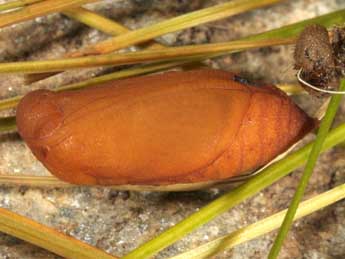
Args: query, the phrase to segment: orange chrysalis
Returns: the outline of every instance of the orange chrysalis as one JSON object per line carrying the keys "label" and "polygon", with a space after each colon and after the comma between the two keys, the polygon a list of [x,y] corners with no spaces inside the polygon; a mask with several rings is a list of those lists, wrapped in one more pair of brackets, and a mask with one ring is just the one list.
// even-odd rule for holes
{"label": "orange chrysalis", "polygon": [[216,70],[197,70],[186,72],[171,72],[110,82],[100,86],[81,90],[55,93],[47,90],[34,91],[25,96],[20,103],[17,110],[17,123],[19,132],[36,157],[58,178],[76,184],[99,184],[103,185],[142,184],[164,185],[179,183],[192,183],[227,179],[255,169],[265,164],[287,149],[315,126],[314,119],[310,118],[281,91],[273,86],[253,86],[247,84],[233,73]]}

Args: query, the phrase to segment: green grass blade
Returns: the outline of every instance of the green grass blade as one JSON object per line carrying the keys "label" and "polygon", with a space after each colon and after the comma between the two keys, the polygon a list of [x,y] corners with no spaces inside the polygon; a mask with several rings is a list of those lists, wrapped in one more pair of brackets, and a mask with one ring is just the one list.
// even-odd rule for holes
{"label": "green grass blade", "polygon": [[[177,224],[173,227],[158,235],[158,236],[139,247],[122,258],[127,259],[134,259],[139,258],[143,259],[151,257],[163,249],[180,239],[184,236],[211,220],[222,213],[232,208],[246,199],[251,197],[260,191],[278,180],[305,163],[305,162],[313,144],[311,143],[289,155],[283,159],[271,165],[255,176],[243,184],[217,199]],[[324,151],[340,143],[345,140],[345,124],[342,125],[332,130],[328,135],[321,150]]]}
{"label": "green grass blade", "polygon": [[[281,224],[287,211],[285,210],[268,217],[264,219],[219,238],[186,252],[170,258],[168,259],[203,259],[210,258],[223,251],[233,248],[235,246],[254,239],[272,231],[280,227]],[[318,195],[301,203],[294,218],[294,221],[308,215],[321,209],[345,198],[345,183],[328,191]]]}
{"label": "green grass blade", "polygon": [[[294,216],[308,184],[310,178],[312,174],[317,161],[318,157],[321,152],[323,144],[326,138],[327,134],[330,129],[335,116],[341,101],[342,95],[333,95],[329,104],[325,115],[321,123],[318,131],[317,136],[310,153],[302,176],[298,185],[297,189],[291,202],[287,213],[285,217],[282,225],[271,249],[268,258],[273,259],[277,258],[280,250],[282,246],[284,240],[292,224]],[[345,79],[342,79],[340,84],[339,91],[345,91]]]}

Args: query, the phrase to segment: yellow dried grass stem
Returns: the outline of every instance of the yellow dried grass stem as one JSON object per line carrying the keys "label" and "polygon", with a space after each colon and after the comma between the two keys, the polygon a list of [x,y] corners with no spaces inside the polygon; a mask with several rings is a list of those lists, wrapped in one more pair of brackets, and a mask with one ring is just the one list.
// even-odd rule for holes
{"label": "yellow dried grass stem", "polygon": [[19,185],[38,187],[36,186],[43,187],[71,187],[76,186],[65,182],[61,181],[55,177],[51,176],[52,175],[47,176],[25,175],[16,175],[4,174],[0,174],[0,184],[2,185],[15,186],[21,186]]}
{"label": "yellow dried grass stem", "polygon": [[[89,26],[103,32],[114,36],[120,34],[126,33],[130,31],[127,28],[120,24],[107,18],[100,15],[94,12],[82,7],[73,8],[62,12],[69,17]],[[48,77],[53,76],[57,74],[57,72],[48,73],[30,74],[25,75],[25,83],[30,84],[37,81],[42,80]],[[147,47],[152,49],[155,48],[163,48],[164,46],[158,43],[151,42]],[[68,58],[68,54],[64,56]]]}
{"label": "yellow dried grass stem", "polygon": [[253,40],[248,41],[244,40],[233,41],[222,43],[205,44],[196,46],[191,46],[173,47],[165,49],[144,50],[139,52],[129,53],[118,53],[84,57],[43,61],[15,62],[4,63],[0,64],[0,73],[13,73],[18,72],[27,73],[48,72],[79,68],[95,67],[100,66],[113,66],[118,65],[133,64],[151,61],[160,61],[175,60],[203,55],[219,55],[231,53],[248,49],[287,44],[292,44],[295,40],[295,38],[283,38],[285,39],[262,40],[257,41]]}
{"label": "yellow dried grass stem", "polygon": [[[168,259],[197,259],[210,258],[223,251],[228,250],[242,243],[252,240],[278,228],[279,228],[287,211],[288,210],[284,210],[248,226],[240,229],[225,236],[219,238],[186,252],[170,258]],[[334,203],[345,198],[345,183],[328,191],[318,195],[301,203],[294,218],[294,221],[308,215]]]}
{"label": "yellow dried grass stem", "polygon": [[87,3],[98,1],[99,0],[47,0],[43,1],[21,8],[20,10],[2,14],[0,16],[0,27],[4,27],[7,26],[24,21],[32,19],[36,17],[56,12],[58,12],[67,8],[78,6]]}
{"label": "yellow dried grass stem", "polygon": [[0,207],[0,231],[13,236],[48,250],[56,254],[66,258],[77,259],[113,259],[117,258],[85,243],[71,237],[63,234],[53,229],[38,223],[32,220],[7,210]]}
{"label": "yellow dried grass stem", "polygon": [[34,3],[44,1],[42,0],[21,0],[17,1],[13,1],[2,4],[0,4],[0,11],[5,11],[14,9],[24,7],[26,6]]}
{"label": "yellow dried grass stem", "polygon": [[93,54],[101,54],[108,53],[127,47],[138,44],[162,35],[195,26],[205,23],[217,20],[250,10],[276,3],[282,0],[262,0],[258,1],[246,0],[233,0],[233,1],[196,11],[183,15],[158,23],[133,31],[117,37],[115,37],[88,47],[83,50],[74,53],[73,56],[75,57]]}
{"label": "yellow dried grass stem", "polygon": [[127,28],[122,25],[111,20],[85,8],[81,7],[76,7],[78,8],[73,8],[66,10],[63,11],[63,14],[73,19],[78,21],[91,27],[99,30],[107,34],[117,36],[115,35],[126,33],[129,31]]}
{"label": "yellow dried grass stem", "polygon": [[[126,34],[124,27],[112,21],[86,9],[76,9],[65,12],[67,15],[101,31],[114,35],[120,34],[124,33],[121,37],[112,38],[118,41],[122,39],[124,45],[118,47],[117,49],[128,46],[134,45],[138,43],[144,42],[158,36],[168,33],[219,19],[246,11],[278,2],[282,0],[262,0],[253,2],[249,0],[235,0],[230,3],[221,4],[183,15],[154,25],[130,32],[127,29]],[[36,75],[26,75],[26,83],[31,83],[54,75],[57,73],[43,73]],[[73,57],[82,56],[79,52],[66,54],[65,57]],[[153,43],[149,46],[152,48],[161,48],[160,44]],[[103,52],[108,54],[109,51]],[[147,37],[142,39],[139,37]]]}
{"label": "yellow dried grass stem", "polygon": [[[296,95],[303,94],[307,94],[307,92],[300,86],[296,84],[277,84],[276,86],[289,95]],[[0,108],[1,106],[1,101],[0,103]]]}

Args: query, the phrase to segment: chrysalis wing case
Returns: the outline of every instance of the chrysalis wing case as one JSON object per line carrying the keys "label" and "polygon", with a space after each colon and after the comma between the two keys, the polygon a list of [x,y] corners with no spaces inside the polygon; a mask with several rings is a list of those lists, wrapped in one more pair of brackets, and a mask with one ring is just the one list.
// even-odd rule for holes
{"label": "chrysalis wing case", "polygon": [[37,158],[58,178],[76,184],[95,184],[108,185],[131,184],[146,184],[161,185],[181,183],[191,183],[227,179],[260,167],[284,151],[313,128],[315,123],[282,92],[274,86],[255,86],[249,85],[232,73],[218,70],[198,70],[186,72],[170,72],[161,74],[114,81],[95,87],[81,90],[57,93],[46,90],[34,91],[25,96],[20,103],[17,110],[17,125],[20,134]]}

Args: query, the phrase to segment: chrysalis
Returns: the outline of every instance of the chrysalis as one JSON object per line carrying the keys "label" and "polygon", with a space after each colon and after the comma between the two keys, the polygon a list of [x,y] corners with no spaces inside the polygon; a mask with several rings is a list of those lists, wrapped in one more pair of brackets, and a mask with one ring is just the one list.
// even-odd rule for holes
{"label": "chrysalis", "polygon": [[161,74],[114,81],[95,87],[74,91],[57,93],[46,90],[34,91],[25,96],[20,103],[17,110],[17,125],[20,134],[37,158],[57,177],[71,183],[93,185],[147,184],[160,185],[225,180],[255,169],[265,164],[281,153],[315,127],[315,121],[291,101],[288,96],[274,86],[252,86],[232,73],[218,70],[198,70],[186,72],[170,72]]}

